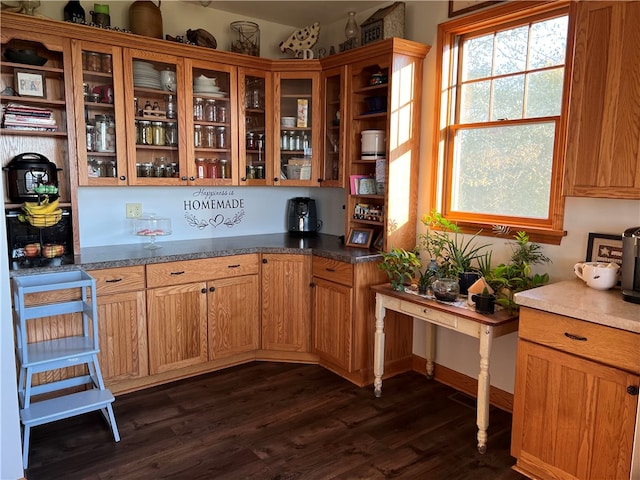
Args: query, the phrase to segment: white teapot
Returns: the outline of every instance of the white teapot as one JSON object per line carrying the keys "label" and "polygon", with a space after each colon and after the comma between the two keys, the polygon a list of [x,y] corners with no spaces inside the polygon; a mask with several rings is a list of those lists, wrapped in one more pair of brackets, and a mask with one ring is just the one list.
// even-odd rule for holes
{"label": "white teapot", "polygon": [[582,279],[589,287],[599,290],[606,290],[611,288],[617,284],[620,274],[620,266],[614,263],[592,262],[580,262],[574,265],[574,272],[578,278]]}

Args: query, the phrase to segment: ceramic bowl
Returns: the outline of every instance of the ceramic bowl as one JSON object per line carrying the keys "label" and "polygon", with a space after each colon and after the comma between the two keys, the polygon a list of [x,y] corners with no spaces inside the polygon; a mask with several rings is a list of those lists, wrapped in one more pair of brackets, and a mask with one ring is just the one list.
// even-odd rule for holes
{"label": "ceramic bowl", "polygon": [[38,56],[34,50],[15,50],[7,48],[4,54],[7,59],[11,62],[31,65],[42,66],[47,62],[47,58],[42,57]]}

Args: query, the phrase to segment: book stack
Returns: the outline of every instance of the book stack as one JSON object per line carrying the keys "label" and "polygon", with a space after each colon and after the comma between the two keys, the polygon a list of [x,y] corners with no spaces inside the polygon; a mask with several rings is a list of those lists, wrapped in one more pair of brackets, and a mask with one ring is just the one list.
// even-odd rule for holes
{"label": "book stack", "polygon": [[9,129],[33,130],[46,131],[57,131],[58,127],[52,111],[48,109],[38,107],[21,105],[14,103],[9,103],[6,107],[3,120],[3,127]]}

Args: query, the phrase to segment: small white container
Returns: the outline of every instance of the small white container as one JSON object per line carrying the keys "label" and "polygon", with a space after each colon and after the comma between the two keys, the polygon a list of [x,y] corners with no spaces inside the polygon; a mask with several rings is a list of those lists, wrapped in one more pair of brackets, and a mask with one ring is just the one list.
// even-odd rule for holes
{"label": "small white container", "polygon": [[281,125],[282,127],[291,128],[296,127],[296,123],[297,119],[296,117],[284,116],[286,117],[281,117]]}
{"label": "small white container", "polygon": [[365,130],[361,132],[362,139],[361,144],[361,159],[377,159],[386,157],[386,139],[384,130]]}

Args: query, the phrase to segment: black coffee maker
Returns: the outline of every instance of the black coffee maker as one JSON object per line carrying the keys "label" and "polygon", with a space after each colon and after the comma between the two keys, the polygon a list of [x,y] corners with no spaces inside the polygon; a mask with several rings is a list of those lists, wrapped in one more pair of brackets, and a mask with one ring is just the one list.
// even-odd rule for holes
{"label": "black coffee maker", "polygon": [[319,228],[315,200],[307,197],[296,197],[288,200],[288,230],[290,234],[305,235],[315,234]]}
{"label": "black coffee maker", "polygon": [[623,299],[627,301],[640,304],[640,226],[627,229],[623,234],[623,246],[622,273],[621,286]]}

